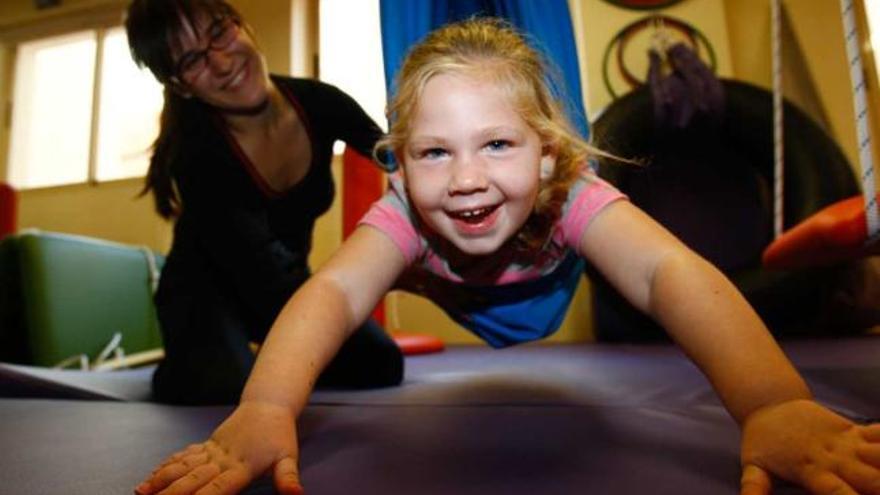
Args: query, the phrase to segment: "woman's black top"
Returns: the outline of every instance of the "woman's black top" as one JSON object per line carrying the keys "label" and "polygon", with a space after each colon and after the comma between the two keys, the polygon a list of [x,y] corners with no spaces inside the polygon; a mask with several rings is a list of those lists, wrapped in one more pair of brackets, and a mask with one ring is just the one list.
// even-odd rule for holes
{"label": "woman's black top", "polygon": [[[186,146],[171,168],[182,206],[174,230],[173,243],[164,265],[156,298],[166,355],[153,384],[158,397],[174,402],[192,402],[185,397],[204,382],[216,381],[223,372],[230,372],[231,391],[222,392],[234,400],[252,364],[247,341],[261,342],[283,305],[310,274],[308,262],[315,220],[330,208],[334,195],[331,165],[334,141],[340,140],[368,157],[382,132],[353,99],[335,87],[318,81],[272,76],[273,81],[292,104],[306,128],[311,144],[311,162],[303,179],[288,190],[280,193],[271,191],[226,129],[220,117],[203,105],[205,117],[188,123]],[[186,386],[185,381],[206,368],[215,370]],[[198,402],[212,401],[210,392],[207,398]]]}

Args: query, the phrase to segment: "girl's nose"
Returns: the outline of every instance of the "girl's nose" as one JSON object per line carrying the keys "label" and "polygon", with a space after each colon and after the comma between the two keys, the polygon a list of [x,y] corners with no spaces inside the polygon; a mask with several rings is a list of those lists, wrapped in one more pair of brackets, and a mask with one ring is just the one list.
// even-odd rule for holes
{"label": "girl's nose", "polygon": [[472,157],[455,160],[451,168],[451,175],[449,183],[449,195],[462,194],[468,194],[485,190],[488,186],[488,179],[484,165],[479,159]]}

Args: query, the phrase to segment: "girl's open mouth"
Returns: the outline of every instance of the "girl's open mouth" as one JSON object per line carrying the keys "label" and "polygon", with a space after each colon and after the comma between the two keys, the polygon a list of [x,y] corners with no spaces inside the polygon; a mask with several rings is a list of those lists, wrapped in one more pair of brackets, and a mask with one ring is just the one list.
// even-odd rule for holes
{"label": "girl's open mouth", "polygon": [[498,217],[499,208],[500,204],[496,204],[468,210],[447,211],[448,216],[452,219],[456,227],[461,233],[469,235],[478,235],[487,232],[493,228]]}

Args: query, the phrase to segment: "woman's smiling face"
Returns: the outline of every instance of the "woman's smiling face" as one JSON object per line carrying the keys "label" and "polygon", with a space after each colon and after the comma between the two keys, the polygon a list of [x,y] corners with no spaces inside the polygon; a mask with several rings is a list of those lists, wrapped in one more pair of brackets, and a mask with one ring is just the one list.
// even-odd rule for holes
{"label": "woman's smiling face", "polygon": [[267,101],[269,84],[268,73],[264,59],[245,29],[229,17],[213,18],[204,13],[197,13],[192,24],[182,18],[181,30],[172,50],[172,57],[178,70],[175,79],[179,89],[219,109],[234,112],[244,112],[261,107]]}
{"label": "woman's smiling face", "polygon": [[409,128],[409,135],[402,152],[406,185],[412,204],[424,222],[465,254],[482,255],[493,253],[518,232],[531,214],[539,190],[541,161],[556,160],[552,155],[542,156],[542,143],[539,136],[515,110],[508,96],[487,79],[462,74],[440,74],[430,78],[423,89]]}

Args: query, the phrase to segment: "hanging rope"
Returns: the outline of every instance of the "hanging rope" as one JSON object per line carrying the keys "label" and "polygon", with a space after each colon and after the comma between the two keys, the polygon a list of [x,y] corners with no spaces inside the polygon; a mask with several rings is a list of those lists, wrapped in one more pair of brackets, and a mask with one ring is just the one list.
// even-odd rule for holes
{"label": "hanging rope", "polygon": [[773,212],[774,238],[778,238],[783,233],[784,205],[784,121],[782,75],[781,30],[781,0],[771,0],[772,83],[773,97],[774,162],[774,195]]}
{"label": "hanging rope", "polygon": [[841,5],[846,46],[851,78],[861,173],[861,178],[867,227],[867,237],[866,244],[872,244],[880,238],[880,220],[878,216],[874,170],[872,159],[871,140],[868,118],[868,111],[865,88],[864,72],[860,55],[859,38],[856,28],[853,0],[841,0]]}

